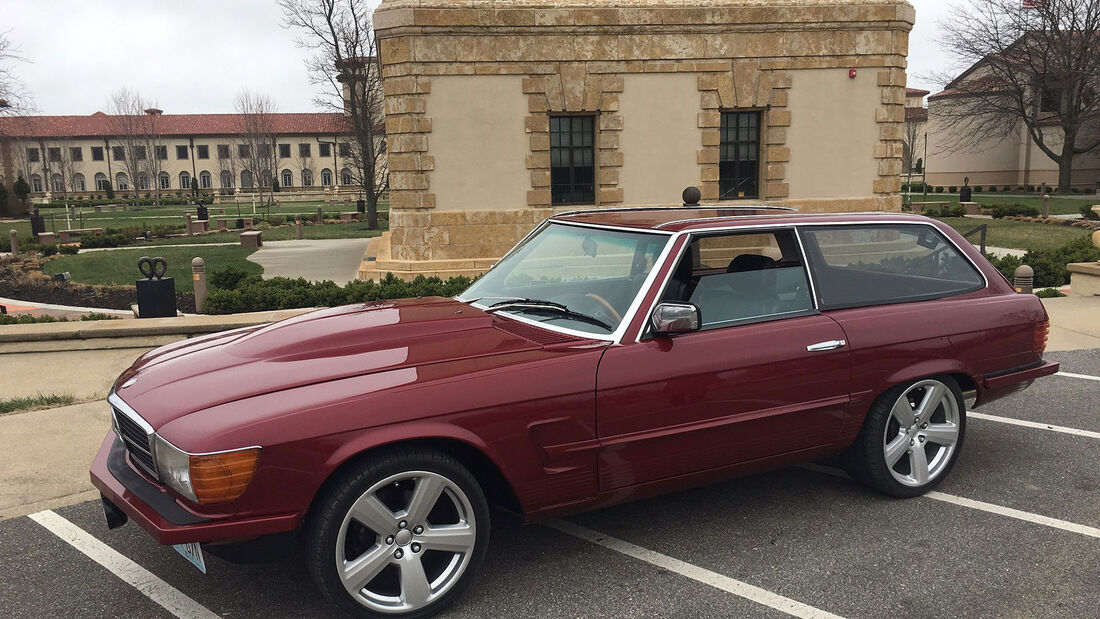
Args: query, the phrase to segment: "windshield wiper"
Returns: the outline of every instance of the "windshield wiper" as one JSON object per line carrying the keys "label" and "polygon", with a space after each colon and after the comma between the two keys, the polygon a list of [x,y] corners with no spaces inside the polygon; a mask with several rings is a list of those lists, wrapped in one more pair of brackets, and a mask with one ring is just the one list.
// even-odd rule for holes
{"label": "windshield wiper", "polygon": [[601,327],[610,332],[615,331],[613,326],[598,318],[571,310],[565,305],[549,301],[530,299],[512,299],[495,303],[489,306],[485,313],[490,313],[510,309],[519,309],[534,313],[548,313],[559,314],[583,322]]}

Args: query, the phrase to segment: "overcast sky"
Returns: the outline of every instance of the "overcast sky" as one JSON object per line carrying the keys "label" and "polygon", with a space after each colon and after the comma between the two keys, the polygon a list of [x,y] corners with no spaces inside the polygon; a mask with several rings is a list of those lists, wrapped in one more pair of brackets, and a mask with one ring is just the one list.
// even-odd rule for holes
{"label": "overcast sky", "polygon": [[[125,85],[158,102],[166,113],[232,113],[235,94],[245,88],[272,96],[281,112],[312,112],[315,87],[310,85],[302,62],[308,53],[295,45],[296,34],[281,27],[281,13],[273,0],[3,0],[3,29],[30,62],[17,68],[42,114],[90,114],[107,108],[111,92]],[[909,85],[935,91],[936,86],[922,79],[922,75],[951,64],[936,46],[936,21],[955,0],[911,0],[917,10],[917,23],[910,40]],[[367,0],[374,6],[379,0]]]}

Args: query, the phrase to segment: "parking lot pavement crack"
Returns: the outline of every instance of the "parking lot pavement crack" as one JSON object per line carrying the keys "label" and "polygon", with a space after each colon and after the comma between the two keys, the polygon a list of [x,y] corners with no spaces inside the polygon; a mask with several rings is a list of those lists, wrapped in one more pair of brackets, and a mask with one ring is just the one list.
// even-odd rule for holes
{"label": "parking lot pavement crack", "polygon": [[565,520],[556,520],[545,525],[561,532],[631,557],[696,581],[799,618],[808,619],[840,619],[840,616],[831,613],[712,571],[587,528]]}

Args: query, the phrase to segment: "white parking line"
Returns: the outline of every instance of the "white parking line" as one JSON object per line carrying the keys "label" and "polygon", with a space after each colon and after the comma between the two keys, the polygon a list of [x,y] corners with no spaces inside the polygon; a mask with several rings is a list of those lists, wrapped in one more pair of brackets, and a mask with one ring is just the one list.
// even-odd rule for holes
{"label": "white parking line", "polygon": [[[931,491],[921,496],[923,497],[973,509],[1037,524],[1100,539],[1100,528],[1092,527],[1011,508],[936,491]],[[799,468],[838,477],[849,478],[847,474],[842,470],[811,463],[798,465]]]}
{"label": "white parking line", "polygon": [[1100,381],[1100,377],[1088,375],[1071,373],[1067,372],[1057,372],[1056,375],[1066,377],[1089,380],[1096,381]]}
{"label": "white parking line", "polygon": [[957,505],[1025,521],[1100,539],[1100,529],[1019,510],[1002,506],[935,491],[930,491],[924,495],[925,497]]}
{"label": "white parking line", "polygon": [[685,562],[604,534],[564,520],[558,520],[546,523],[547,526],[567,534],[612,550],[669,571],[749,600],[772,608],[796,617],[820,619],[841,619],[838,616],[794,600]]}
{"label": "white parking line", "polygon": [[175,616],[181,619],[218,619],[219,615],[212,612],[144,568],[53,511],[47,510],[27,516],[111,572]]}
{"label": "white parking line", "polygon": [[1031,428],[1039,429],[1086,437],[1100,439],[1100,432],[1091,431],[1028,421],[967,411],[967,418],[979,419]]}

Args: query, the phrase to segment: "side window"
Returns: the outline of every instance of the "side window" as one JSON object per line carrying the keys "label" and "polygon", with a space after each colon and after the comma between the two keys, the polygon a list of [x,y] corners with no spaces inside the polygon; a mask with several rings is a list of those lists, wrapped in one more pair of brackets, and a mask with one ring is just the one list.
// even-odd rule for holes
{"label": "side window", "polygon": [[814,310],[805,269],[793,229],[759,233],[708,235],[693,240],[666,289],[664,300],[690,302],[699,308],[704,330],[798,315]]}
{"label": "side window", "polygon": [[908,224],[888,224],[811,228],[803,230],[822,309],[830,309],[925,300],[960,294],[983,288],[984,282],[979,272],[940,232],[931,226]]}

